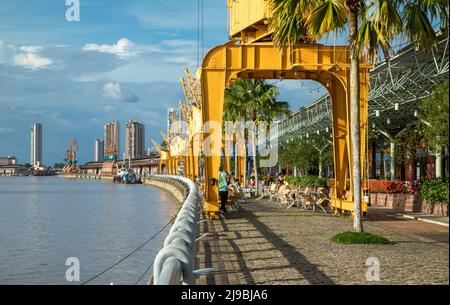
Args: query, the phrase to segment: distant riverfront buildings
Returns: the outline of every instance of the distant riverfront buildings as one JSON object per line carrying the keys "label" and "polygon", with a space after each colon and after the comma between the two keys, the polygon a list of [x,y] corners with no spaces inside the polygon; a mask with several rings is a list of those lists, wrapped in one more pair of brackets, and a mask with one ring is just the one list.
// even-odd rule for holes
{"label": "distant riverfront buildings", "polygon": [[31,166],[36,167],[42,167],[42,125],[39,123],[35,123],[31,128],[31,163],[30,161]]}
{"label": "distant riverfront buildings", "polygon": [[140,158],[145,157],[145,126],[139,123],[135,120],[130,120],[126,123],[125,134],[125,159],[136,159]]}

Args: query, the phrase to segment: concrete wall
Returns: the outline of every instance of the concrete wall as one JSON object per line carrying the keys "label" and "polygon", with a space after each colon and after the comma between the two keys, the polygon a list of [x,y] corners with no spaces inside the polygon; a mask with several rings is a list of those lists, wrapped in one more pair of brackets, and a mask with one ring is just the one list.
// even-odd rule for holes
{"label": "concrete wall", "polygon": [[150,178],[144,180],[143,183],[149,185],[157,187],[167,191],[171,193],[174,198],[181,204],[184,202],[185,198],[184,189],[176,185],[169,183],[157,180],[154,180]]}

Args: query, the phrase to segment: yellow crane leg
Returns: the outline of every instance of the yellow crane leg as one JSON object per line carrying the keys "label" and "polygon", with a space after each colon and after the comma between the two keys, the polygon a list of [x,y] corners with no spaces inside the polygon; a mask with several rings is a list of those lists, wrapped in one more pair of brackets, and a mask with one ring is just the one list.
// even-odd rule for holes
{"label": "yellow crane leg", "polygon": [[[203,138],[205,144],[210,143],[209,147],[204,147],[205,158],[205,194],[204,209],[206,214],[212,219],[216,218],[219,213],[219,203],[217,182],[220,163],[220,151],[222,144],[222,130],[204,130]],[[225,71],[204,71],[202,74],[202,98],[206,101],[212,101],[203,104],[203,120],[204,124],[211,122],[215,122],[217,127],[221,127],[223,107],[223,103],[225,86]],[[205,140],[209,137],[209,142]]]}
{"label": "yellow crane leg", "polygon": [[224,168],[229,175],[231,170],[230,167],[230,157],[229,155],[225,155],[224,158]]}
{"label": "yellow crane leg", "polygon": [[245,164],[244,166],[245,161],[245,157],[243,156],[239,156],[238,159],[238,170],[237,174],[238,180],[240,185],[242,185],[244,180],[244,170]]}

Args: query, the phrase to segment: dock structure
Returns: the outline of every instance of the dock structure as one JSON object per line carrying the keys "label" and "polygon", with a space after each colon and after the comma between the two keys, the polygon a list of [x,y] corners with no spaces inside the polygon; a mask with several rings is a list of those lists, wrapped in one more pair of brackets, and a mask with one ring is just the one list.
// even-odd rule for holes
{"label": "dock structure", "polygon": [[[80,166],[80,174],[87,175],[115,176],[116,167],[116,163],[119,167],[123,164],[124,160],[118,160],[116,161],[107,161],[97,162],[93,161]],[[135,159],[131,160],[130,165],[137,175],[143,176],[160,173],[160,166],[161,160],[159,156],[147,156],[147,157]],[[105,173],[105,168],[108,170]]]}

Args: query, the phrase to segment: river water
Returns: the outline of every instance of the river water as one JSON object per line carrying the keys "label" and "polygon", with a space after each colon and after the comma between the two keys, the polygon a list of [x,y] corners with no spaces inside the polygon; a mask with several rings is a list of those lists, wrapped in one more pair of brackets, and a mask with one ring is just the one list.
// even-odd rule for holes
{"label": "river water", "polygon": [[[179,205],[171,195],[157,188],[145,185],[129,185],[115,184],[107,180],[76,180],[54,177],[0,177],[0,284],[80,284],[102,271],[135,249],[166,224],[179,209]],[[88,284],[134,284],[153,260],[168,233],[169,227],[144,247],[117,266]],[[67,269],[76,265],[65,266],[69,256],[78,259],[80,268],[80,282],[67,282],[66,277]],[[145,284],[153,272],[151,267],[139,284]]]}

